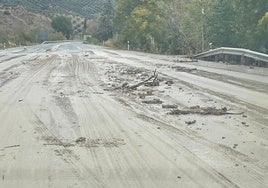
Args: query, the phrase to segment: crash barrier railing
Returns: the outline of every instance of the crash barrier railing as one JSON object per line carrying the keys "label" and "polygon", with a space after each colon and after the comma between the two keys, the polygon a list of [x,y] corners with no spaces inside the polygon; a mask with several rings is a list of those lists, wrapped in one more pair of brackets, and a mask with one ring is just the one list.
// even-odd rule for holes
{"label": "crash barrier railing", "polygon": [[268,54],[265,54],[253,51],[247,49],[235,48],[230,48],[223,47],[219,48],[211,50],[198,54],[194,56],[197,59],[203,59],[208,58],[213,56],[228,55],[233,55],[240,56],[241,58],[241,62],[246,58],[250,58],[256,61],[259,61],[267,65],[268,65]]}

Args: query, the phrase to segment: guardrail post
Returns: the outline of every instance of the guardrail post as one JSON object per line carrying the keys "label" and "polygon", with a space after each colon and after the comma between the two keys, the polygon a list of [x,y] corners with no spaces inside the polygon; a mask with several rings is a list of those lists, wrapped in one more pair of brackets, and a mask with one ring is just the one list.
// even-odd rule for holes
{"label": "guardrail post", "polygon": [[243,65],[246,63],[245,55],[243,54],[242,53],[240,60],[240,64]]}
{"label": "guardrail post", "polygon": [[228,63],[228,55],[226,54],[222,54],[222,62],[226,63],[227,61]]}
{"label": "guardrail post", "polygon": [[217,59],[219,59],[218,55],[215,55],[215,60],[214,58],[215,62],[216,62],[220,61]]}

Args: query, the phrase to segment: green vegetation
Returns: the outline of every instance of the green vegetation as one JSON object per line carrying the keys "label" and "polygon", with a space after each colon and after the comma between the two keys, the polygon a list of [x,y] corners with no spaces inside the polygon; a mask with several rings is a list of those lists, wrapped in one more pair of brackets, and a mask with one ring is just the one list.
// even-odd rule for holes
{"label": "green vegetation", "polygon": [[165,25],[161,16],[161,11],[159,7],[155,1],[151,0],[146,1],[142,1],[136,0],[137,1],[127,0],[119,0],[117,5],[116,14],[114,21],[114,28],[117,35],[116,43],[119,45],[124,46],[129,42],[132,49],[137,49],[146,51],[159,52],[166,52],[168,48],[168,41],[164,40],[168,37],[166,33]]}
{"label": "green vegetation", "polygon": [[258,51],[268,53],[268,0],[236,0],[237,1],[230,0],[117,0],[117,4],[115,12],[114,23],[115,34],[114,39],[119,46],[127,46],[127,41],[130,41],[131,48],[141,50],[166,53],[170,53],[191,54],[200,52],[204,50],[208,50],[211,44],[215,47],[219,47],[223,46],[230,47],[240,47]]}
{"label": "green vegetation", "polygon": [[[102,42],[110,39],[116,45],[122,48],[127,48],[129,41],[130,49],[146,51],[157,53],[180,54],[194,54],[202,51],[207,50],[211,47],[236,47],[245,48],[265,53],[268,53],[268,0],[202,0],[53,0],[2,0],[1,3],[5,6],[14,6],[21,5],[31,11],[40,12],[51,17],[56,14],[77,15],[86,18],[86,20],[94,20],[91,25],[84,23],[83,31],[95,30],[88,33],[93,36],[90,40]],[[70,35],[70,28],[60,29],[54,26],[55,30],[62,32],[68,38]],[[22,34],[24,38],[31,40],[36,40],[36,37],[32,37]],[[62,38],[58,33],[54,33],[52,38]],[[57,25],[64,25],[62,22]]]}
{"label": "green vegetation", "polygon": [[63,40],[67,38],[60,32],[53,31],[47,30],[37,29],[33,29],[35,30],[26,30],[21,32],[17,34],[13,34],[3,35],[0,36],[0,49],[3,49],[5,45],[6,48],[11,47],[23,45],[30,45],[36,43],[40,43],[44,41],[50,40],[52,41],[59,40]]}
{"label": "green vegetation", "polygon": [[261,0],[257,1],[251,0],[238,0],[234,1],[228,0],[219,0],[212,4],[212,8],[211,15],[207,21],[208,31],[207,29],[208,39],[211,40],[217,46],[225,46],[240,47],[259,51],[267,53],[268,51],[267,41],[268,33],[267,26],[265,32],[265,23],[263,26],[262,18],[265,19],[265,13],[268,9],[268,0]]}
{"label": "green vegetation", "polygon": [[112,4],[110,0],[109,0],[104,4],[103,9],[104,9],[99,20],[100,24],[99,28],[98,29],[94,34],[93,37],[99,40],[100,41],[105,41],[112,37],[113,35],[113,27],[112,23],[113,15],[113,8]]}
{"label": "green vegetation", "polygon": [[54,18],[53,17],[51,25],[57,32],[61,32],[67,39],[70,39],[70,37],[73,32],[72,24],[70,19],[63,16],[58,16]]}

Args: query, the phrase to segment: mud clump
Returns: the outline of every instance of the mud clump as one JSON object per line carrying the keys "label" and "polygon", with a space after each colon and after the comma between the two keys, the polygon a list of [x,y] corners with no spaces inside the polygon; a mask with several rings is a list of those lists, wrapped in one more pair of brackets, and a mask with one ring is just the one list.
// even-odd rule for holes
{"label": "mud clump", "polygon": [[123,139],[113,138],[108,138],[110,139],[104,138],[99,138],[93,139],[84,137],[80,137],[73,141],[69,141],[69,142],[62,140],[52,136],[48,136],[50,137],[43,137],[43,140],[47,142],[43,145],[50,146],[61,146],[65,148],[70,147],[83,147],[87,148],[94,147],[109,147],[107,148],[114,147],[118,147],[122,145],[125,145],[125,143]]}
{"label": "mud clump", "polygon": [[194,121],[188,121],[184,122],[188,125],[191,125],[196,123],[196,120],[192,120]]}
{"label": "mud clump", "polygon": [[173,80],[169,80],[164,83],[167,84],[169,86],[173,85],[174,83],[174,81]]}
{"label": "mud clump", "polygon": [[152,100],[146,100],[142,101],[142,103],[147,104],[161,104],[164,102],[159,99],[154,99]]}
{"label": "mud clump", "polygon": [[177,109],[178,107],[178,105],[172,104],[174,105],[168,104],[163,104],[162,107],[164,109]]}
{"label": "mud clump", "polygon": [[86,138],[85,137],[81,137],[77,139],[76,138],[75,143],[77,143],[77,144],[86,142]]}

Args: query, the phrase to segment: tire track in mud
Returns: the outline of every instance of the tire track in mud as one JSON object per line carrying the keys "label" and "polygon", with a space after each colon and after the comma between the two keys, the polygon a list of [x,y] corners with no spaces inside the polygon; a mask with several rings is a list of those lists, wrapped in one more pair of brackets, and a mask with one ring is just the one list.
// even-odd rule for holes
{"label": "tire track in mud", "polygon": [[[180,149],[174,149],[174,146],[169,144],[166,140],[161,139],[158,134],[153,134],[152,130],[151,130],[146,127],[141,127],[143,130],[143,137],[139,137],[143,144],[148,144],[157,153],[168,161],[175,166],[177,166],[182,172],[184,178],[188,177],[189,181],[195,182],[195,186],[196,185],[200,187],[201,185],[185,171],[177,165],[162,151],[158,149],[157,144],[152,141],[157,139],[159,143],[166,145],[169,149],[174,150],[179,153],[183,153],[189,155],[190,155],[187,161],[190,161],[190,166],[195,166],[209,176],[215,180],[220,184],[225,187],[238,187],[228,179],[222,182],[222,177],[219,178],[219,176],[215,170],[211,170],[210,166],[200,165],[204,161],[201,161],[193,154],[188,151],[186,152],[185,148],[180,147]],[[122,122],[115,119],[110,111],[105,110],[105,107],[100,104],[101,103],[95,104],[89,103],[93,108],[97,110],[97,114],[101,114],[100,118],[107,117],[104,119],[109,119],[109,125],[115,127],[119,130],[124,130],[123,137],[127,138],[128,143],[127,147],[129,148],[127,152],[131,152],[133,157],[129,162],[128,157],[124,157],[127,164],[135,163],[138,164],[144,164],[142,165],[145,169],[149,169],[150,165],[143,159],[144,157],[140,151],[137,147],[137,143],[131,138],[133,134],[130,134],[130,132],[134,133],[136,131],[131,129],[131,127],[127,127],[128,131],[123,127]],[[108,131],[112,135],[115,130],[110,128],[110,127],[106,125],[105,130],[100,130],[100,127],[98,127],[99,132]],[[136,172],[137,181],[142,177],[141,172]],[[124,150],[120,151],[121,155],[127,156]],[[121,165],[116,163],[115,166],[117,167]],[[139,127],[143,125],[138,125],[138,123],[134,123]],[[152,182],[155,182],[155,179],[151,179]],[[109,158],[115,158],[110,156]],[[89,106],[88,104],[84,106]],[[100,111],[96,109],[101,109]],[[141,187],[146,187],[145,185]],[[174,175],[174,179],[176,178]]]}
{"label": "tire track in mud", "polygon": [[[82,83],[79,78],[80,78],[79,74],[80,75],[86,70],[87,70],[86,66],[88,66],[83,63],[85,62],[79,62],[79,60],[78,59],[74,57],[73,61],[70,62],[74,64],[75,65],[70,65],[71,69],[69,69],[69,72],[75,72],[76,76],[74,80],[74,82],[76,87],[77,88],[75,89],[80,88],[80,84],[85,82],[85,79]],[[101,176],[93,175],[96,174],[92,172],[91,176],[92,176],[99,179],[100,177],[101,179]],[[92,155],[93,154],[95,153],[91,151],[93,150],[92,149],[89,149]],[[81,63],[83,68],[81,70],[81,67],[80,69]],[[85,164],[85,169],[87,166],[85,162]],[[96,160],[96,155],[95,158]],[[89,168],[88,170],[90,170]]]}
{"label": "tire track in mud", "polygon": [[[77,76],[74,73],[75,66],[72,58],[67,58],[69,59],[60,59],[60,63],[52,72],[50,77],[47,82],[47,87],[52,97],[55,104],[60,110],[64,116],[64,120],[68,120],[65,123],[70,125],[75,133],[78,137],[82,134],[79,128],[79,121],[76,114],[75,114],[72,106],[71,97],[75,95],[77,89],[73,83]],[[62,125],[66,128],[68,127],[64,125]]]}
{"label": "tire track in mud", "polygon": [[30,89],[36,81],[34,80],[38,80],[39,76],[40,78],[40,73],[46,71],[47,68],[55,61],[53,56],[50,58],[46,59],[40,62],[38,66],[32,68],[22,75],[21,74],[22,80],[18,82],[15,86],[12,87],[13,90],[14,88],[14,93],[12,94],[13,96],[17,94],[18,95],[22,94],[26,90],[30,90]]}
{"label": "tire track in mud", "polygon": [[[120,147],[116,148],[104,148],[100,150],[99,148],[88,148],[88,150],[95,161],[96,162],[96,166],[100,174],[107,176],[111,176],[122,181],[120,181],[121,186],[119,187],[124,187],[131,186],[131,184],[127,183],[123,173],[121,172],[128,173],[133,173],[133,180],[136,176],[136,181],[138,176],[137,172],[129,172],[129,171],[124,164],[126,163],[120,159],[129,160],[124,153],[124,150]],[[100,110],[100,106],[90,102],[84,102],[84,107],[88,114],[92,114],[95,119],[102,119],[103,121],[100,126],[100,123],[96,123],[93,121],[88,120],[91,124],[90,129],[86,130],[88,137],[99,138],[118,138],[122,139],[124,137],[118,135],[122,134],[114,134],[115,130],[114,126],[116,126],[113,121],[107,117],[107,115],[104,111]],[[110,171],[108,169],[108,173],[112,173],[107,175],[107,169],[103,167],[103,161],[99,159],[100,153],[103,153],[105,157],[105,163],[108,163]],[[132,182],[132,187],[134,183],[136,187],[144,187],[141,182]],[[93,107],[96,111],[93,115],[91,112]],[[127,162],[128,165],[134,162],[134,161],[130,162]],[[90,108],[86,107],[90,104]],[[110,129],[112,125],[113,129]],[[122,146],[122,147],[126,147],[126,146]],[[91,133],[94,132],[94,134]],[[99,176],[102,177],[102,175]]]}
{"label": "tire track in mud", "polygon": [[[204,173],[208,176],[212,178],[221,185],[225,187],[239,187],[228,179],[225,180],[219,177],[216,170],[214,170],[214,169],[199,158],[193,153],[184,146],[178,143],[174,143],[172,140],[172,143],[167,142],[166,140],[160,137],[158,133],[155,133],[151,130],[147,128],[148,129],[142,130],[144,131],[146,130],[145,134],[146,138],[145,137],[141,138],[152,147],[156,151],[168,161],[172,163],[174,163],[167,155],[160,150],[158,149],[158,145],[160,145],[152,141],[152,137],[156,138],[161,144],[164,143],[166,147],[170,149],[170,150],[174,150],[178,153],[183,153],[185,157],[184,157],[189,164],[186,166],[192,166],[192,168],[195,167],[200,171]],[[202,187],[202,185],[196,180],[190,174],[175,163],[174,165],[178,167],[182,172],[184,179],[186,175],[187,178],[188,176],[189,181],[193,181],[198,187]],[[137,113],[137,117],[143,121],[145,121],[149,123],[152,123],[152,121],[148,121],[148,119],[146,118],[142,118]],[[159,121],[157,124],[153,120],[153,126],[159,125]],[[164,125],[160,123],[161,127]],[[177,145],[176,146],[175,148],[173,144]]]}
{"label": "tire track in mud", "polygon": [[[13,108],[18,108],[15,106],[19,106],[21,105],[24,107],[19,107],[19,109],[23,109],[30,108],[31,104],[28,104],[29,101],[22,100],[23,104],[19,104],[18,101],[19,100],[23,99],[30,94],[35,86],[40,84],[40,79],[43,76],[49,72],[50,68],[55,66],[52,64],[55,63],[55,57],[54,57],[41,61],[37,66],[33,67],[22,75],[19,81],[16,82],[11,84],[9,89],[4,92],[9,93],[5,97],[9,98],[8,99],[8,103],[2,108],[3,112],[1,112],[1,115],[5,114],[9,114],[12,109],[13,112]],[[13,128],[9,126],[9,129],[13,129],[16,130],[17,128],[17,123],[15,122],[11,124],[14,128]],[[35,124],[31,125],[34,129]],[[33,111],[32,114],[36,114]],[[39,83],[36,83],[37,80]],[[31,111],[30,109],[27,110]]]}
{"label": "tire track in mud", "polygon": [[11,82],[7,85],[5,85],[4,90],[5,88],[4,92],[0,93],[3,97],[2,96],[3,101],[8,101],[8,104],[5,104],[0,110],[1,113],[9,108],[20,104],[17,103],[24,102],[23,100],[29,93],[38,79],[40,78],[40,73],[44,72],[47,69],[52,65],[54,61],[54,60],[53,56],[40,62],[40,63],[41,64],[36,67],[35,66],[29,70],[22,74],[16,80],[16,82]]}
{"label": "tire track in mud", "polygon": [[[35,119],[37,119],[35,123],[40,133],[39,134],[49,139],[51,138],[56,140],[56,142],[58,142],[63,146],[54,146],[52,147],[56,147],[57,155],[59,155],[66,163],[70,164],[70,165],[72,169],[72,173],[84,184],[85,182],[85,187],[87,187],[91,185],[95,185],[97,187],[103,187],[103,185],[95,178],[88,180],[88,177],[92,177],[92,175],[79,161],[74,153],[68,151],[72,151],[66,146],[65,148],[64,144],[61,139],[60,139],[55,135],[51,132],[50,128],[46,125],[39,119],[38,115],[35,115]],[[62,110],[65,115],[70,115],[68,110],[65,109],[66,101],[66,100],[69,101],[69,105],[71,106],[68,96],[65,101],[65,99],[57,101],[57,97],[55,105],[58,105]],[[51,72],[56,71],[58,67],[49,70],[51,70],[50,73],[47,73],[47,79],[51,76]],[[59,61],[60,60],[56,58],[53,58],[55,63],[57,63],[55,61]],[[47,86],[48,88],[50,87],[49,82]],[[36,114],[34,111],[31,113]],[[43,81],[47,82],[46,79]],[[87,182],[91,181],[90,184]],[[64,105],[61,104],[64,103]],[[38,73],[40,72],[39,70]],[[26,88],[21,88],[24,89]]]}
{"label": "tire track in mud", "polygon": [[[86,61],[83,59],[79,59],[78,56],[73,56],[74,60],[76,61],[79,66],[77,69],[77,74],[80,75],[75,83],[78,87],[81,83],[84,85],[88,85],[87,89],[90,90],[91,94],[95,91],[98,90],[96,85],[93,84],[97,82],[95,75],[96,73],[94,70],[94,66],[92,62]],[[105,114],[102,114],[102,112],[98,110],[99,106],[94,104],[94,103],[89,101],[91,101],[91,99],[85,98],[80,98],[81,102],[81,108],[84,107],[86,112],[96,119],[102,119],[103,121],[101,124],[101,126],[108,123],[105,119]],[[110,132],[108,134],[112,138],[116,137],[109,131],[108,130],[110,126],[108,126],[104,129],[100,129],[100,127],[98,123],[98,127],[94,126],[94,121],[93,121],[87,117],[84,118],[88,120],[85,122],[91,122],[90,126],[84,127],[84,131],[89,138],[103,138],[104,132]],[[101,161],[99,161],[97,151],[100,148],[88,148],[87,150],[87,154],[93,158],[95,164],[93,168],[97,169],[96,176],[100,177],[101,178],[104,183],[105,181],[105,177],[103,176],[107,176],[104,171],[106,170],[101,168],[102,164],[103,165]],[[113,155],[112,156],[110,152],[111,148],[103,148],[100,152],[104,153],[104,155],[109,164],[112,170],[112,165],[115,165],[114,162],[119,160],[115,151]],[[118,169],[122,169],[120,163],[115,163],[118,168]],[[120,187],[125,187],[130,185],[125,184]],[[120,175],[120,171],[117,171],[117,174]],[[92,112],[92,109],[94,109],[94,112]],[[121,179],[123,180],[122,176]],[[94,132],[94,134],[91,133]],[[82,77],[83,74],[83,79]],[[116,158],[117,160],[114,159]]]}
{"label": "tire track in mud", "polygon": [[[79,74],[79,71],[76,70],[78,70],[77,65],[81,64],[78,62],[74,59],[74,60],[68,62],[70,63],[70,62],[74,64],[70,64],[69,63],[68,67],[72,67],[68,70],[68,74],[71,73],[69,74],[74,74],[72,73],[77,71],[77,74]],[[71,83],[75,82],[76,83],[76,87],[77,88],[73,88],[74,90],[80,87],[78,86],[77,85],[80,83],[74,80],[78,79],[76,77],[78,76],[76,75],[77,76],[73,78],[75,79],[70,79],[72,80]],[[93,174],[90,175],[96,178],[98,178],[97,176],[93,176],[95,175]],[[101,185],[98,185],[98,187],[101,187]],[[88,170],[90,170],[89,168]]]}
{"label": "tire track in mud", "polygon": [[[106,112],[104,107],[99,103],[95,104],[95,102],[91,101],[93,99],[84,98],[80,98],[81,102],[81,108],[84,107],[87,114],[92,114],[89,116],[94,117],[95,121],[98,119],[103,121],[101,124],[97,123],[94,127],[94,120],[89,119],[86,117],[84,118],[89,120],[85,122],[92,122],[91,126],[85,128],[86,135],[90,137],[101,138],[106,138],[106,136],[113,138],[117,138],[115,133],[115,129],[110,129],[116,125],[114,122],[108,115],[109,112]],[[110,163],[110,168],[116,171],[112,176],[117,176],[116,178],[121,180],[121,187],[133,186],[138,187],[144,187],[141,182],[137,184],[134,182],[125,183],[122,172],[134,173],[134,177],[139,177],[138,172],[133,172],[135,171],[128,172],[129,170],[124,165],[119,162],[122,157],[123,150],[119,148],[114,149],[120,151],[112,151],[111,152],[112,148],[105,148],[98,152],[98,148],[88,148],[87,151],[94,160],[96,165],[95,164],[95,168],[98,169],[98,174],[104,174],[98,176],[101,177],[108,174],[103,172],[108,169],[102,169],[101,166],[103,166],[101,161],[98,160],[98,156],[99,152],[103,152],[106,157],[106,162]],[[78,59],[80,67],[82,63],[82,68],[77,68],[80,70],[80,74],[86,73],[86,79],[82,79],[78,76],[79,82],[78,80],[77,84],[81,83],[85,83],[89,82],[94,84],[87,88],[92,92],[100,90],[98,86],[99,80],[97,79],[96,72],[94,67],[93,62],[87,61],[84,59]],[[102,97],[97,95],[93,94],[97,99],[93,101],[103,101]],[[125,153],[123,159],[127,160]],[[126,163],[131,165],[131,162]],[[103,181],[106,180],[102,177]],[[91,110],[94,109],[94,112]],[[121,153],[120,155],[117,153]],[[91,133],[94,132],[94,134]]]}
{"label": "tire track in mud", "polygon": [[[1,118],[3,123],[9,113],[15,109],[19,108],[21,104],[19,103],[24,102],[23,100],[29,93],[34,85],[34,80],[38,78],[39,74],[43,71],[52,63],[53,59],[47,59],[42,61],[43,65],[41,65],[33,70],[31,70],[31,69],[21,76],[21,80],[15,80],[18,81],[13,83],[13,82],[9,84],[9,88],[4,87],[6,89],[4,93],[0,93],[1,96],[2,94],[2,99],[3,101],[7,101],[2,106],[0,110],[2,118]],[[17,124],[13,123],[12,125],[13,127]],[[3,94],[8,93],[7,96]]]}
{"label": "tire track in mud", "polygon": [[[93,109],[98,112],[93,116],[98,116],[99,113],[99,119],[107,119],[107,121],[112,127],[122,131],[125,130],[122,126],[122,122],[116,120],[113,116],[111,111],[106,110],[106,109],[102,104],[102,103],[95,104],[92,102],[87,101],[90,102],[86,105],[86,102],[82,102],[84,107],[88,108],[87,106],[91,107],[87,110],[90,115],[91,111],[90,109]],[[131,138],[131,136],[124,131],[123,137],[127,137],[129,142],[131,144],[130,148],[137,148],[131,152],[133,156],[137,156],[134,158],[132,158],[132,162],[127,162],[125,163],[130,164],[134,162],[135,160],[137,164],[143,161],[143,166],[148,168],[150,166],[147,162],[142,160],[143,157],[137,147],[137,143],[134,143]],[[215,171],[212,175],[210,171],[204,169],[209,169],[208,166],[204,167],[199,166],[197,162],[194,162],[194,158],[191,163],[201,169],[203,169],[208,176],[210,176],[215,179],[216,178],[220,184],[224,185],[225,184],[227,188],[228,187],[232,186],[233,187],[237,187],[236,185],[231,182],[227,178],[224,182],[223,184],[222,180],[222,176],[220,177]],[[167,156],[160,151],[156,146],[155,148],[155,143],[152,143],[149,138],[149,140],[147,140],[143,138],[142,140],[146,143],[150,145],[156,151],[165,158],[169,160]],[[103,131],[108,131],[108,134],[113,135],[114,129],[110,128],[110,126],[106,126],[104,130],[100,130],[100,126],[99,128],[94,131],[98,130],[99,134],[103,133]],[[151,138],[152,136],[157,139],[161,138],[156,134],[152,134],[151,129],[146,131],[146,136]],[[185,175],[188,176],[191,181],[195,181],[189,177],[191,176],[186,174],[188,173],[184,171],[183,173],[185,179]],[[102,97],[99,97],[99,99],[94,101],[103,101],[106,99]],[[162,143],[168,144],[165,140],[161,139],[160,139]],[[136,172],[136,177],[138,180],[140,176],[137,174],[140,172]],[[97,160],[96,153],[94,156],[95,160]],[[128,132],[134,132],[131,128]],[[173,145],[169,145],[170,148],[173,149]],[[122,165],[115,163],[117,167]],[[114,156],[110,156],[109,159],[114,158]],[[116,156],[116,161],[119,159],[117,155]],[[140,184],[139,187],[145,187]],[[127,157],[123,158],[127,161]],[[124,150],[119,153],[124,153]],[[200,165],[203,162],[199,161]],[[198,185],[198,182],[196,182],[196,185]],[[173,164],[172,160],[170,162]],[[124,156],[127,156],[125,153]],[[145,128],[147,127],[142,127]],[[153,178],[152,181],[153,183]]]}

